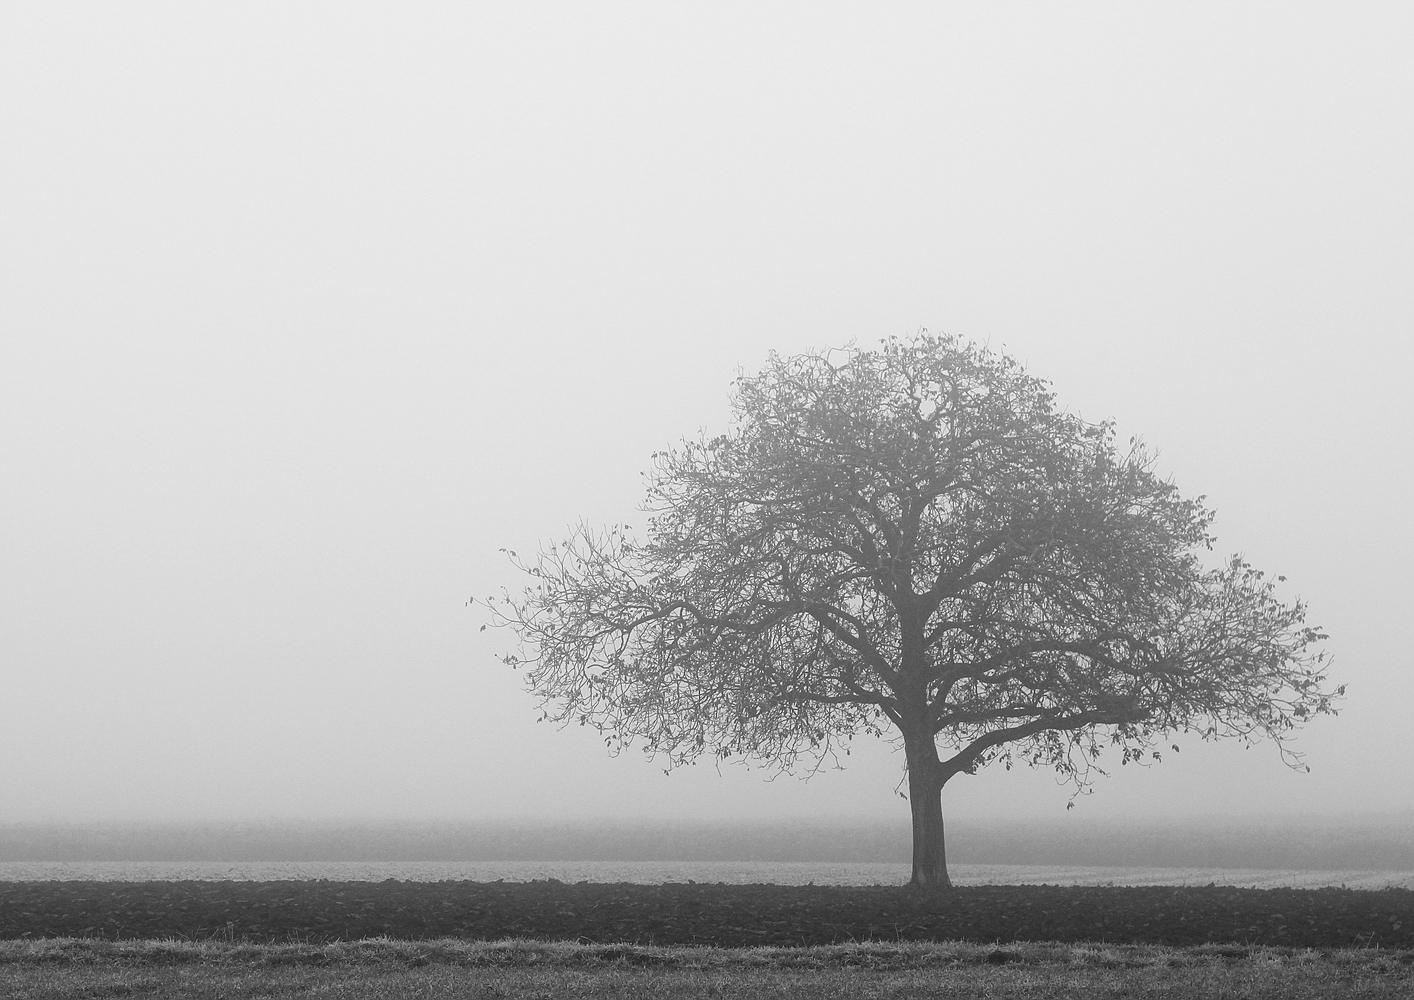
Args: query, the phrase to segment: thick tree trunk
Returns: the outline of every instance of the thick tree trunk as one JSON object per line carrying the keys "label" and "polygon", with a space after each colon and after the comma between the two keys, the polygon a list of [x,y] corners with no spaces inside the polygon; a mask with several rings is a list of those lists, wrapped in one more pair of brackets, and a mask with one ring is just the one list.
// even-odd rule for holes
{"label": "thick tree trunk", "polygon": [[932,736],[915,740],[905,739],[909,784],[909,798],[912,815],[913,843],[913,866],[911,884],[922,888],[937,889],[952,888],[947,871],[943,815],[941,799],[942,784],[938,777],[939,762]]}

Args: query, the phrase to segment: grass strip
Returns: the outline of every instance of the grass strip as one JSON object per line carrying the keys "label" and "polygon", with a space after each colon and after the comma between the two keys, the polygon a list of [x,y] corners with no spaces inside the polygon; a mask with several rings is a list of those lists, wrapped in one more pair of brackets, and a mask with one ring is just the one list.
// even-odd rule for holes
{"label": "grass strip", "polygon": [[1017,942],[1003,946],[961,942],[869,942],[803,947],[764,947],[662,946],[631,944],[589,944],[531,939],[472,941],[457,939],[414,941],[380,938],[328,943],[259,943],[212,940],[117,940],[57,938],[0,942],[0,965],[59,966],[73,965],[348,966],[420,967],[430,965],[512,968],[539,967],[600,968],[606,966],[688,969],[788,969],[817,970],[843,968],[895,970],[1007,965],[1124,968],[1223,966],[1236,962],[1306,966],[1326,965],[1387,971],[1405,966],[1414,972],[1414,949],[1301,949],[1262,945],[1204,945],[1181,947],[1097,943]]}
{"label": "grass strip", "polygon": [[801,948],[611,945],[525,939],[486,942],[455,939],[408,941],[382,938],[346,942],[259,944],[226,941],[50,939],[0,942],[0,993],[12,1000],[134,996],[196,1000],[333,996],[357,1000],[390,1000],[407,997],[494,997],[506,1000],[594,997],[695,1000],[756,997],[885,1000],[976,997],[1042,1000],[1058,997],[1149,997],[1204,1000],[1237,996],[1311,1000],[1408,998],[1414,988],[1414,951],[1372,948],[1327,950],[1203,945],[1187,947],[1085,943],[1027,942],[1002,947],[965,942],[866,942]]}

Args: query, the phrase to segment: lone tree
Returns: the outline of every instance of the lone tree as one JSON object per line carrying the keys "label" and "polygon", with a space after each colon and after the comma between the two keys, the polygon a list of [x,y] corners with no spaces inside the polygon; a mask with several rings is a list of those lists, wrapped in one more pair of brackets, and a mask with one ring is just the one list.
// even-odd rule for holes
{"label": "lone tree", "polygon": [[1273,583],[1237,556],[1217,570],[1202,567],[1213,513],[1154,474],[1154,461],[1136,441],[1119,449],[1110,423],[1092,424],[1057,409],[1051,390],[1012,359],[953,337],[924,334],[865,350],[771,358],[760,375],[737,379],[732,432],[655,454],[648,490],[646,539],[621,526],[577,531],[518,565],[533,578],[522,594],[491,601],[492,624],[513,627],[522,647],[505,662],[522,666],[549,719],[596,726],[614,751],[633,742],[676,765],[707,755],[761,759],[783,770],[826,760],[851,736],[895,732],[904,745],[913,827],[913,884],[948,887],[940,790],[954,776],[996,761],[1049,766],[1082,788],[1104,744],[1115,746],[1123,764],[1155,757],[1174,732],[1275,740],[1290,764],[1300,763],[1283,742],[1300,719],[1332,711],[1318,629],[1304,626],[1305,605],[1278,601]]}

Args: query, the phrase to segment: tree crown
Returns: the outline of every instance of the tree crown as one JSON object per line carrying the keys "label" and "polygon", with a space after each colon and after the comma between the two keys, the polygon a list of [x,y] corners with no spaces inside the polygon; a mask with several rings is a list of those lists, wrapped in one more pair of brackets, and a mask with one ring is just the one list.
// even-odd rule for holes
{"label": "tree crown", "polygon": [[584,525],[522,566],[535,580],[523,594],[492,603],[494,620],[519,632],[531,689],[542,697],[547,718],[597,726],[614,749],[634,740],[678,764],[705,753],[754,757],[788,769],[803,757],[818,764],[843,739],[892,727],[945,748],[936,780],[1016,755],[1081,782],[1107,737],[1128,761],[1142,759],[1166,732],[1283,740],[1301,719],[1332,710],[1317,629],[1304,626],[1305,605],[1279,601],[1273,583],[1239,557],[1205,570],[1212,512],[1156,475],[1152,458],[1137,440],[1118,448],[1111,423],[1090,424],[1057,408],[1050,387],[1006,356],[949,336],[924,334],[871,349],[770,358],[761,373],[736,380],[732,430],[657,453],[649,479],[645,538],[618,525],[599,532]]}

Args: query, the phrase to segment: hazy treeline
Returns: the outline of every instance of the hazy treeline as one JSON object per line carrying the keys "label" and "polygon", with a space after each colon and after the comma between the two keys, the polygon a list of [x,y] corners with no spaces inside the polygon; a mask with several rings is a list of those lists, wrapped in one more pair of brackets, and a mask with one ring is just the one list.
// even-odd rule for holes
{"label": "hazy treeline", "polygon": [[[908,862],[911,832],[907,824],[799,820],[749,823],[587,822],[548,825],[529,822],[441,823],[140,824],[0,825],[0,861],[169,861],[178,862],[307,861],[615,861]],[[1351,820],[1272,820],[1120,823],[1095,821],[1013,822],[955,822],[948,827],[948,859],[954,863],[1113,866],[1414,870],[1414,817],[1409,816]]]}

